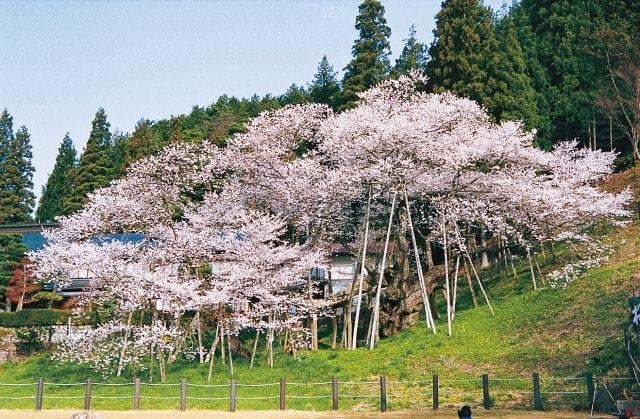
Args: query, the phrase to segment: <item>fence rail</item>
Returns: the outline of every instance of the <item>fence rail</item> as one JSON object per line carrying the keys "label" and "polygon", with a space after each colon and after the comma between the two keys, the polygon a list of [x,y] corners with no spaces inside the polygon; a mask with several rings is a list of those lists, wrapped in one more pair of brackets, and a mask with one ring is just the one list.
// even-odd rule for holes
{"label": "fence rail", "polygon": [[293,403],[314,403],[327,409],[338,410],[341,403],[360,402],[369,403],[384,413],[390,406],[396,408],[406,408],[408,402],[438,410],[441,404],[465,403],[478,405],[489,409],[499,402],[542,410],[556,399],[567,398],[586,407],[590,407],[594,399],[595,386],[594,381],[604,380],[620,382],[630,380],[622,377],[604,378],[587,374],[583,377],[546,377],[535,372],[529,377],[490,377],[487,373],[475,378],[442,378],[434,373],[430,379],[414,380],[387,379],[381,375],[378,380],[359,380],[340,381],[336,376],[329,381],[305,382],[289,382],[283,377],[278,382],[256,383],[242,383],[233,378],[227,383],[217,384],[189,383],[186,379],[173,383],[143,383],[138,377],[129,383],[92,382],[91,378],[83,382],[69,383],[46,382],[42,379],[28,383],[0,383],[0,407],[7,408],[6,403],[12,401],[18,403],[32,400],[37,411],[55,404],[55,400],[76,400],[87,410],[91,409],[92,402],[131,400],[131,410],[141,409],[141,400],[145,403],[159,400],[172,403],[181,410],[186,410],[191,401],[198,407],[222,409],[224,402],[228,402],[228,411],[234,411],[245,401],[263,402],[267,407],[285,410],[289,400]]}

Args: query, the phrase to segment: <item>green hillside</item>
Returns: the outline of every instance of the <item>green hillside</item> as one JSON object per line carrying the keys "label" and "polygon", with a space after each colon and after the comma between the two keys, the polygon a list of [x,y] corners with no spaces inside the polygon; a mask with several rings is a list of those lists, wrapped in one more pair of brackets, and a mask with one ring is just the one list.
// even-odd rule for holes
{"label": "green hillside", "polygon": [[[601,368],[605,375],[628,376],[623,354],[622,326],[628,321],[626,303],[628,295],[638,286],[640,267],[640,220],[622,228],[608,227],[594,233],[613,248],[610,259],[603,267],[592,269],[566,286],[533,291],[527,263],[518,264],[518,281],[504,272],[483,271],[483,277],[497,315],[493,318],[485,305],[472,309],[466,287],[460,286],[459,310],[455,319],[453,337],[446,336],[446,323],[439,321],[437,335],[432,335],[422,324],[382,341],[374,351],[362,348],[352,352],[328,349],[329,329],[319,351],[303,353],[299,360],[282,353],[276,357],[275,368],[266,366],[265,351],[258,351],[256,368],[250,370],[248,359],[234,358],[234,374],[239,383],[277,383],[280,377],[286,377],[289,383],[312,382],[326,383],[316,386],[289,385],[289,394],[325,396],[318,399],[293,399],[287,403],[294,408],[330,409],[330,387],[327,383],[335,375],[342,381],[367,381],[363,384],[340,385],[344,394],[361,395],[376,394],[378,375],[385,375],[390,382],[390,407],[431,406],[429,383],[434,372],[440,375],[441,403],[481,403],[480,375],[487,372],[492,380],[492,400],[498,405],[507,405],[525,408],[530,406],[531,372],[541,373],[543,391],[584,391],[584,380],[560,381],[544,378],[582,376]],[[103,378],[75,365],[57,366],[44,354],[16,364],[6,364],[0,367],[0,382],[33,382],[42,375],[47,382],[81,382],[90,375],[96,382],[104,382]],[[170,368],[167,383],[177,383],[184,376],[192,383],[206,383],[207,367],[177,362]],[[545,405],[559,407],[585,407],[584,394],[547,394]],[[239,397],[275,396],[278,390],[276,386],[239,388]],[[229,391],[224,387],[211,388],[190,387],[190,396],[226,397]],[[212,383],[227,384],[230,378],[229,365],[223,366],[216,359]],[[93,394],[129,396],[132,389],[124,386],[97,387]],[[277,399],[239,401],[239,408],[275,408]],[[44,393],[57,396],[83,395],[83,387],[52,387]],[[178,386],[143,387],[144,394],[177,396]],[[340,401],[346,407],[376,408],[376,397]],[[97,407],[129,409],[130,401],[97,399]],[[54,399],[45,401],[49,407],[73,407],[82,403],[79,399]],[[151,400],[144,400],[145,407],[173,408],[177,400]],[[217,402],[193,400],[189,406],[227,408],[224,399]],[[14,394],[32,395],[33,387],[14,387]],[[31,406],[32,400],[7,402],[8,407]],[[555,267],[548,256],[540,265],[543,272]],[[130,382],[133,372],[127,376],[110,382]],[[515,378],[519,380],[496,381],[495,378]],[[416,381],[411,383],[400,383],[396,381]],[[245,345],[252,345],[249,337]]]}

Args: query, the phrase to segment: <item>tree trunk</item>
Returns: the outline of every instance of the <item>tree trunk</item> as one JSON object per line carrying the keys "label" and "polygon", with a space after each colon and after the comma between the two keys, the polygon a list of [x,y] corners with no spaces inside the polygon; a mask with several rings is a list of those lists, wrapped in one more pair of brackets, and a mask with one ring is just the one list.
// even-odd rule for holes
{"label": "tree trunk", "polygon": [[[385,277],[386,286],[380,309],[380,327],[382,336],[390,336],[407,327],[415,325],[419,321],[420,311],[424,309],[420,284],[412,278],[410,269],[409,252],[410,244],[407,239],[409,231],[405,212],[400,212],[399,232],[395,241],[397,247],[392,255],[393,269]],[[425,286],[428,300],[433,287],[430,283],[431,275],[436,271],[432,270],[425,277]],[[427,307],[433,308],[430,303]]]}

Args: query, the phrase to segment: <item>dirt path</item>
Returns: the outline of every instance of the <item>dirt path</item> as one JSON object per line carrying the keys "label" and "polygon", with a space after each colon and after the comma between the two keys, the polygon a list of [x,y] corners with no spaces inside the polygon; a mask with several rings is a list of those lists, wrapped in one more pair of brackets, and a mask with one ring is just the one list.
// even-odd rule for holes
{"label": "dirt path", "polygon": [[[443,409],[437,412],[424,410],[389,412],[383,414],[347,412],[329,412],[275,411],[239,411],[235,412],[203,411],[194,410],[183,412],[166,410],[158,411],[102,411],[98,412],[100,419],[139,419],[143,418],[162,419],[247,419],[251,418],[268,419],[323,419],[328,418],[361,419],[377,417],[389,419],[454,418],[458,417],[454,409]],[[492,418],[515,419],[533,418],[546,419],[560,419],[587,418],[588,414],[584,412],[519,412],[493,411],[475,411],[473,418]],[[72,410],[45,410],[38,412],[31,410],[0,410],[0,419],[70,419],[73,414],[77,412]]]}

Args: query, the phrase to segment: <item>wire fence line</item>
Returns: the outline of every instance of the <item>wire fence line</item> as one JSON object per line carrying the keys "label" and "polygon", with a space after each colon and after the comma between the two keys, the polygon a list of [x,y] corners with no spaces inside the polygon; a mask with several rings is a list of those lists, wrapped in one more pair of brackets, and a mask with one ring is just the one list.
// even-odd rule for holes
{"label": "wire fence line", "polygon": [[80,404],[88,411],[93,404],[108,403],[108,407],[117,409],[164,408],[186,410],[188,406],[199,408],[235,411],[238,406],[248,408],[286,409],[288,402],[297,409],[334,409],[351,407],[350,403],[365,403],[372,408],[381,410],[431,406],[435,410],[442,405],[470,404],[488,409],[497,406],[543,409],[563,405],[567,407],[591,407],[597,383],[635,383],[632,377],[596,377],[592,375],[564,377],[544,376],[534,372],[531,376],[495,377],[483,374],[479,377],[440,377],[435,373],[428,379],[387,379],[381,375],[376,381],[370,378],[361,380],[352,379],[341,381],[335,376],[329,381],[288,381],[283,377],[277,382],[254,383],[231,380],[226,383],[192,383],[183,378],[180,382],[164,383],[148,383],[136,378],[131,382],[114,383],[85,381],[68,383],[39,380],[35,382],[13,383],[0,383],[0,408],[24,408],[35,401],[35,409],[69,407],[69,403]]}

